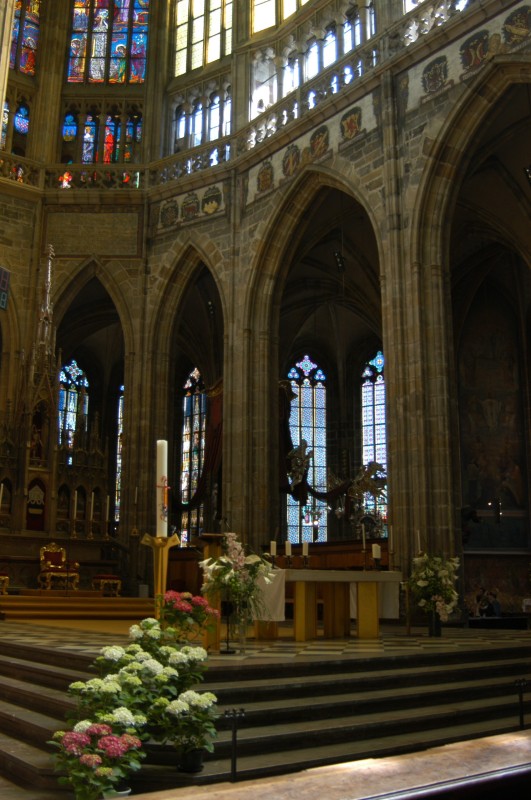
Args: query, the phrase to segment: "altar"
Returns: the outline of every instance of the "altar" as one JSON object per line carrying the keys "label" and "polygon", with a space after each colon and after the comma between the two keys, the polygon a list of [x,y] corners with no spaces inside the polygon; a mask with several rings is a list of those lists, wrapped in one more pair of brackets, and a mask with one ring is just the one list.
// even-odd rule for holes
{"label": "altar", "polygon": [[272,582],[262,584],[263,609],[256,626],[257,638],[275,636],[275,623],[285,620],[286,583],[294,583],[294,641],[307,641],[317,637],[317,596],[318,588],[323,604],[323,633],[325,638],[340,638],[350,636],[351,618],[357,618],[357,638],[370,639],[379,637],[379,622],[381,617],[399,618],[399,590],[403,573],[396,571],[330,570],[324,569],[289,569],[275,569]]}

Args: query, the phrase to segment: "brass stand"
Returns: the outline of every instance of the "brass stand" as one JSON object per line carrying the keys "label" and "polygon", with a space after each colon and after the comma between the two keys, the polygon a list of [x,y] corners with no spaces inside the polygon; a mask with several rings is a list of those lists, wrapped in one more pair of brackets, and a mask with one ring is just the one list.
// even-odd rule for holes
{"label": "brass stand", "polygon": [[[145,533],[140,543],[152,548],[153,554],[154,580],[154,598],[163,597],[166,589],[169,548],[180,544],[180,539],[178,535],[174,534],[170,537],[155,537]],[[160,614],[159,606],[156,603],[155,614],[157,618]]]}

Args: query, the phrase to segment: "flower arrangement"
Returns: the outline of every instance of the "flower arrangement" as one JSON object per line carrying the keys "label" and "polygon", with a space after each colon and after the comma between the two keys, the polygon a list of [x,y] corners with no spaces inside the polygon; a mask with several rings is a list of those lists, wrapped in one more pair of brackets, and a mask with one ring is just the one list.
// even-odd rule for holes
{"label": "flower arrangement", "polygon": [[169,741],[183,751],[188,741],[190,750],[198,746],[211,750],[216,733],[214,722],[217,715],[215,694],[197,692],[193,689],[203,678],[207,653],[204,648],[178,642],[175,630],[167,627],[154,618],[148,618],[130,627],[129,636],[133,641],[125,647],[115,645],[102,648],[93,665],[100,675],[87,681],[76,681],[70,684],[68,694],[77,700],[77,706],[69,721],[73,727],[71,731],[57,731],[51,744],[59,748],[55,765],[68,773],[63,782],[69,781],[74,788],[76,800],[98,800],[110,784],[118,782],[129,770],[138,768],[141,756],[139,748],[142,740]]}
{"label": "flower arrangement", "polygon": [[82,720],[70,731],[57,731],[50,742],[57,750],[55,757],[56,768],[68,773],[59,778],[60,784],[70,784],[75,792],[76,800],[100,800],[104,793],[109,793],[134,771],[140,768],[142,759],[145,755],[139,737],[125,733],[117,734],[110,725]]}
{"label": "flower arrangement", "polygon": [[219,614],[218,610],[210,606],[206,598],[202,596],[195,596],[188,592],[167,591],[164,595],[160,607],[160,616],[164,628],[170,628],[173,636],[180,640],[193,640],[199,638],[204,630],[214,623]]}
{"label": "flower arrangement", "polygon": [[261,577],[267,582],[271,580],[273,573],[272,567],[269,561],[255,554],[246,554],[243,545],[239,540],[236,533],[229,532],[224,535],[222,555],[215,559],[210,558],[200,562],[200,566],[203,570],[204,578],[202,589],[203,594],[213,596],[220,595],[234,605],[236,615],[240,622],[249,622],[256,617],[262,606],[261,590],[257,580]]}
{"label": "flower arrangement", "polygon": [[455,557],[448,559],[423,553],[413,559],[413,569],[409,581],[410,590],[418,605],[425,612],[436,612],[442,622],[446,622],[449,616],[454,610],[458,601],[458,594],[455,588],[458,575],[459,559]]}
{"label": "flower arrangement", "polygon": [[216,735],[215,721],[218,715],[217,706],[217,697],[211,692],[199,692],[192,690],[187,690],[174,700],[170,701],[165,698],[159,698],[154,705],[153,714],[156,718],[160,729],[163,733],[162,740],[171,742],[181,753],[197,749],[203,749],[212,752],[214,746],[213,742]]}

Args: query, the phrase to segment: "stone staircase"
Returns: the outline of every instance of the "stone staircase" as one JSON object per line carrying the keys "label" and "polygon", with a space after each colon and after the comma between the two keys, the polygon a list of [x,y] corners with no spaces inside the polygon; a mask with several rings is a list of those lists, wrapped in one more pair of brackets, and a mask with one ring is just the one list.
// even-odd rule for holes
{"label": "stone staircase", "polygon": [[0,595],[0,619],[11,621],[30,619],[34,621],[60,619],[108,619],[113,620],[124,619],[137,621],[145,617],[154,616],[154,600],[149,598],[140,598],[105,596],[100,592],[92,591],[34,590],[21,594]]}
{"label": "stone staircase", "polygon": [[[298,663],[253,664],[252,660],[211,667],[201,688],[216,692],[222,714],[218,724],[219,733],[214,752],[208,755],[203,772],[192,776],[177,771],[172,747],[153,746],[133,786],[135,793],[196,784],[232,780],[232,723],[222,712],[244,709],[244,717],[238,720],[236,778],[255,778],[368,757],[395,755],[457,741],[519,729],[519,706],[515,680],[530,677],[531,643],[527,646],[490,648],[464,652],[420,652],[414,655]],[[63,726],[65,714],[71,702],[65,692],[70,681],[89,678],[89,658],[68,652],[59,652],[10,642],[0,658],[0,773],[23,786],[32,786],[32,800],[71,796],[58,787],[46,741]],[[523,706],[531,724],[531,693]]]}

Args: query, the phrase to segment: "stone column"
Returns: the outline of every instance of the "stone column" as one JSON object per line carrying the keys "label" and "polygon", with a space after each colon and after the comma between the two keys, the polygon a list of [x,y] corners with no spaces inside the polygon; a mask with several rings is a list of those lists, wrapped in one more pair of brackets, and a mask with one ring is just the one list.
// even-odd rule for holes
{"label": "stone column", "polygon": [[[38,48],[36,73],[38,89],[31,108],[30,131],[27,156],[36,160],[51,164],[59,162],[60,150],[59,144],[62,127],[61,100],[62,89],[65,83],[65,75],[66,43],[71,19],[70,0],[56,0],[43,6],[41,32]],[[34,135],[35,130],[39,135]]]}
{"label": "stone column", "polygon": [[[450,387],[453,359],[451,340],[451,299],[447,267],[413,258],[410,250],[411,234],[405,221],[413,216],[411,208],[405,208],[398,154],[401,140],[399,121],[396,116],[392,75],[388,74],[382,80],[382,97],[386,222],[383,234],[385,251],[382,269],[382,310],[386,372],[390,514],[395,548],[395,564],[408,574],[420,539],[421,549],[435,555],[453,555],[456,547],[454,519],[456,507],[452,464],[453,434]],[[418,231],[418,240],[422,241],[422,231]]]}
{"label": "stone column", "polygon": [[2,115],[6,91],[9,68],[10,49],[14,12],[15,0],[6,0],[0,7],[0,120]]}

